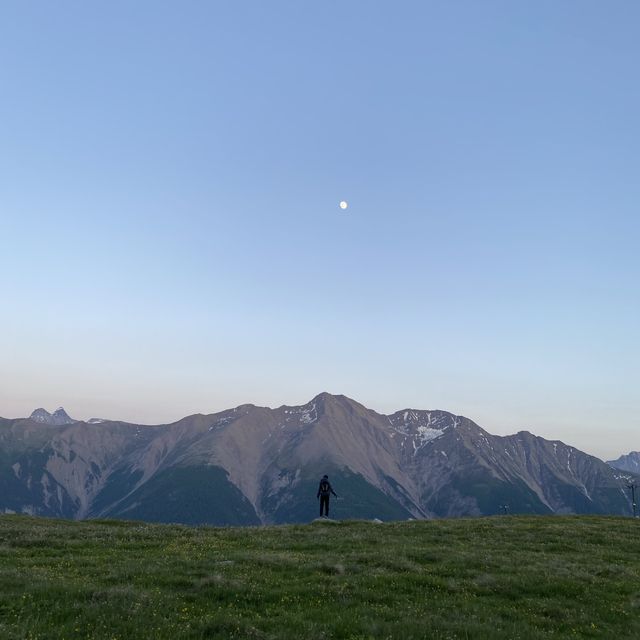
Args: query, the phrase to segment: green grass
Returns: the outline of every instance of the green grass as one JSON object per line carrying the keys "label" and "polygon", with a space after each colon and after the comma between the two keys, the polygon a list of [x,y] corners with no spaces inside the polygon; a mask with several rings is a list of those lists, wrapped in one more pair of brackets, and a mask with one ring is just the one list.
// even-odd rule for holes
{"label": "green grass", "polygon": [[0,516],[0,639],[17,638],[173,638],[343,638],[347,639],[390,638],[406,640],[413,638],[640,638],[640,521],[614,517],[500,517],[377,524],[352,522],[254,528],[197,528],[112,521],[75,522]]}

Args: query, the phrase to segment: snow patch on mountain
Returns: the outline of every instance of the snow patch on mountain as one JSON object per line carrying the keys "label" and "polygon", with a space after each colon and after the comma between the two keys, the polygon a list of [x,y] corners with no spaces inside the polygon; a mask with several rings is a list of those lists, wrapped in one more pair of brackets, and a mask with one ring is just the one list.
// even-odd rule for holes
{"label": "snow patch on mountain", "polygon": [[312,424],[318,419],[318,415],[315,402],[313,402],[309,405],[305,405],[298,407],[291,407],[283,412],[288,415],[285,420],[289,422],[293,420],[297,420],[302,424]]}
{"label": "snow patch on mountain", "polygon": [[388,421],[393,431],[391,435],[398,434],[403,437],[401,444],[403,449],[409,441],[414,456],[427,444],[442,436],[448,428],[459,426],[457,417],[441,412],[405,410],[388,417]]}
{"label": "snow patch on mountain", "polygon": [[214,431],[221,429],[236,419],[234,416],[226,416],[218,419],[210,426],[208,430],[209,432]]}

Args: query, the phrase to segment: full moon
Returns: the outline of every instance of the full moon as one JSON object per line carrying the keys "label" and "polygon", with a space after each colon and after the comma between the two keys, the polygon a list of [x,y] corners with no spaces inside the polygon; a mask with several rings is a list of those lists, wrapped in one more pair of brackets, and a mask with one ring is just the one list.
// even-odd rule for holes
{"label": "full moon", "polygon": [[347,202],[343,200],[344,201],[340,201],[339,205],[342,210],[346,210],[348,206],[348,204]]}

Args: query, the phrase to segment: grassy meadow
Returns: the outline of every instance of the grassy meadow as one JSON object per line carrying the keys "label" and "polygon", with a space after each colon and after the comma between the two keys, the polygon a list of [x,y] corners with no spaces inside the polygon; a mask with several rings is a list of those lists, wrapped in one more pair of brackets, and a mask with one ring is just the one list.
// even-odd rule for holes
{"label": "grassy meadow", "polygon": [[316,523],[297,526],[230,528],[190,527],[113,521],[72,522],[0,515],[0,639],[253,638],[257,639],[480,638],[640,638],[640,520],[614,517],[501,517],[373,524],[366,522]]}

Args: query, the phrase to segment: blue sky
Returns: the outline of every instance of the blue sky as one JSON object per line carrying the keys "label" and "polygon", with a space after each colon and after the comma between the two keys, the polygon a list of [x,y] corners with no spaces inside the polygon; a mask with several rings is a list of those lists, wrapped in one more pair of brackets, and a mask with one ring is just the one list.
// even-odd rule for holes
{"label": "blue sky", "polygon": [[607,458],[640,447],[639,225],[640,67],[637,2],[556,2],[112,2],[4,2],[0,8],[0,281],[0,416],[25,415],[37,406],[63,406],[78,418],[101,416],[155,423],[250,402],[272,406],[303,403],[322,390],[346,394],[382,412],[408,407],[445,409],[470,417],[495,434],[525,429]]}

